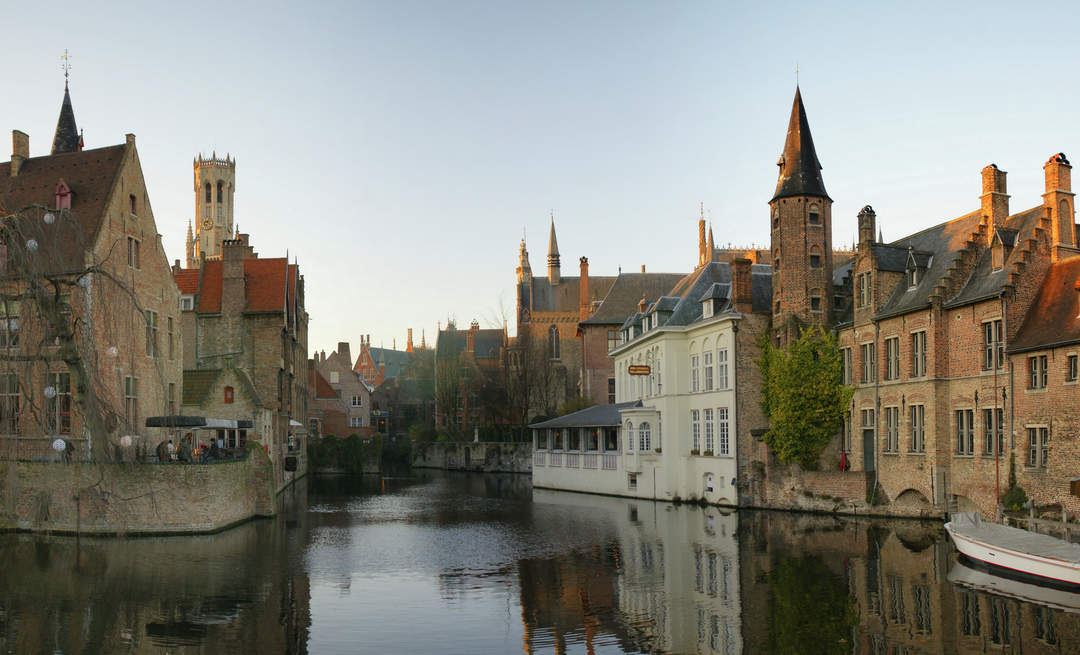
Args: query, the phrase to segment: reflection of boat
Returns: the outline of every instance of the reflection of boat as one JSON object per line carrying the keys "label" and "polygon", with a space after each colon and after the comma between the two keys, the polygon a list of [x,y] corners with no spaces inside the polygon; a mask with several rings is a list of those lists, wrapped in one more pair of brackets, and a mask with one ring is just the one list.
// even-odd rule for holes
{"label": "reflection of boat", "polygon": [[1003,577],[967,566],[961,560],[956,563],[948,573],[948,580],[953,583],[974,590],[1016,599],[1023,602],[1046,606],[1074,613],[1080,613],[1080,593],[1017,580]]}
{"label": "reflection of boat", "polygon": [[944,527],[952,538],[958,551],[972,560],[1058,583],[1080,585],[1080,546],[1060,539],[994,523],[983,522],[977,513],[955,513]]}

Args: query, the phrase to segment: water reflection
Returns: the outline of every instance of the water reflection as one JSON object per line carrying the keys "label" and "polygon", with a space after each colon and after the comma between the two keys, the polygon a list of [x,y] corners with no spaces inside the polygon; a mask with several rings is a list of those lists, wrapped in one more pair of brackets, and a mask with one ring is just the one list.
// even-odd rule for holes
{"label": "water reflection", "polygon": [[764,512],[741,512],[532,489],[527,476],[488,476],[422,471],[390,478],[316,478],[286,493],[287,507],[277,519],[250,523],[214,536],[161,539],[100,540],[0,534],[0,652],[273,653],[815,653],[898,654],[931,653],[1076,653],[1080,630],[1080,594],[1006,581],[960,564],[938,523],[874,520]]}

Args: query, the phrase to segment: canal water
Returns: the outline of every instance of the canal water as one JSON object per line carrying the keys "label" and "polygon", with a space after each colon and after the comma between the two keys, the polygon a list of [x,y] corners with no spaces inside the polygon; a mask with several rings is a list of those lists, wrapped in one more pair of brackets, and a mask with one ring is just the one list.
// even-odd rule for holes
{"label": "canal water", "polygon": [[959,565],[939,523],[873,520],[705,508],[532,489],[529,477],[415,471],[400,477],[310,478],[285,492],[282,515],[209,536],[116,540],[0,534],[0,653],[736,653],[1067,653],[1080,651],[1080,608],[1076,595],[999,580]]}

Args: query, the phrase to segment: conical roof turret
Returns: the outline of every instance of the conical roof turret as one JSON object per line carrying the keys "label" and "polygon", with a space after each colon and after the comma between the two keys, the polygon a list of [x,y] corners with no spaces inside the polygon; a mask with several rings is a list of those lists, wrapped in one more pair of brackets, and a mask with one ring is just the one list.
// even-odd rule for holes
{"label": "conical roof turret", "polygon": [[559,254],[553,217],[551,219],[549,238],[549,245],[548,256],[549,258],[553,257],[558,258]]}
{"label": "conical roof turret", "polygon": [[783,153],[778,163],[779,175],[775,193],[773,199],[796,196],[817,196],[830,199],[825,189],[821,172],[821,166],[816,153],[800,91],[797,86],[794,99]]}
{"label": "conical roof turret", "polygon": [[55,155],[60,153],[75,152],[80,150],[80,138],[76,124],[74,114],[67,83],[65,83],[65,91],[52,147],[51,154]]}

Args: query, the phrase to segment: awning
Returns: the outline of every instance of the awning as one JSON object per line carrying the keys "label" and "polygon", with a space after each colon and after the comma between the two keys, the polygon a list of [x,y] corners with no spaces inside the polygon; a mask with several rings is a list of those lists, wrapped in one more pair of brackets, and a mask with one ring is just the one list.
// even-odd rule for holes
{"label": "awning", "polygon": [[304,424],[293,419],[292,420],[291,418],[289,423],[290,427],[304,427]]}
{"label": "awning", "polygon": [[146,427],[167,427],[218,429],[250,429],[254,426],[252,420],[242,419],[223,419],[181,415],[147,417],[146,422]]}

